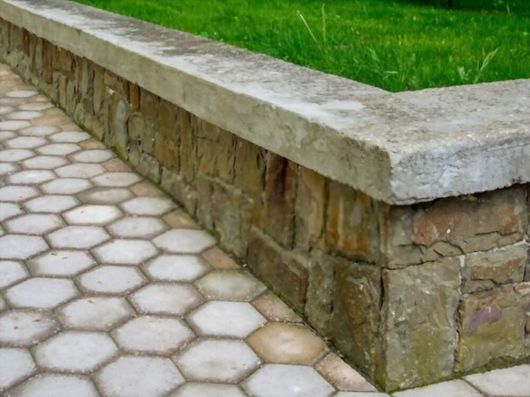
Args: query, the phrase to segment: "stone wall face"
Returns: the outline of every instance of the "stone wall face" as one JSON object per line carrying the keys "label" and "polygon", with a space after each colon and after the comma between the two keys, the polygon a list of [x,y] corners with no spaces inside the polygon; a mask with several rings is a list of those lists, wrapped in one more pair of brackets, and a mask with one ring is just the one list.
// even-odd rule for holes
{"label": "stone wall face", "polygon": [[409,206],[391,206],[265,150],[207,122],[85,59],[81,58],[0,19],[0,57],[50,97],[82,126],[115,150],[138,170],[167,191],[220,240],[222,246],[243,262],[335,345],[349,361],[389,390],[421,385],[487,367],[522,361],[530,357],[530,268],[528,256],[529,187],[521,186],[471,196],[450,198]]}

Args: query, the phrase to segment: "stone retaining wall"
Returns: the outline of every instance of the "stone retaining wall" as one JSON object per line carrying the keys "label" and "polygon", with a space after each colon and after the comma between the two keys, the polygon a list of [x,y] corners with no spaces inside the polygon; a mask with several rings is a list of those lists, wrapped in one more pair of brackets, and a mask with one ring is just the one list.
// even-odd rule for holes
{"label": "stone retaining wall", "polygon": [[51,98],[81,125],[116,151],[139,171],[164,188],[208,229],[217,236],[222,246],[243,262],[335,345],[351,363],[389,390],[418,386],[465,373],[527,360],[530,356],[530,268],[528,260],[529,185],[521,184],[494,191],[407,205],[386,203],[265,149],[213,124],[94,63],[0,18],[0,57]]}

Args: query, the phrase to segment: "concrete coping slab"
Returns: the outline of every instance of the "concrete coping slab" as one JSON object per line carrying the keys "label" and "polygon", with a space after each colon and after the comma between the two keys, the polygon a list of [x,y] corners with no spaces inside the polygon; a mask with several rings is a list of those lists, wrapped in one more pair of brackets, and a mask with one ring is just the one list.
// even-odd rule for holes
{"label": "concrete coping slab", "polygon": [[196,115],[253,143],[390,204],[409,204],[444,197],[488,191],[530,181],[530,79],[396,93],[392,93],[357,82],[290,64],[273,58],[163,27],[63,0],[0,0],[0,17],[82,57],[86,58]]}

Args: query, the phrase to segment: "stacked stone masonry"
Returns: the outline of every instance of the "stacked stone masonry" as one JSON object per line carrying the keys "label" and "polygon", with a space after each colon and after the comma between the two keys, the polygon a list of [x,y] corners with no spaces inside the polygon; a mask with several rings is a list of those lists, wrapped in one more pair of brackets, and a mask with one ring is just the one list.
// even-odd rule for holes
{"label": "stacked stone masonry", "polygon": [[246,141],[206,121],[93,63],[5,21],[0,19],[0,57],[36,86],[96,137],[112,148],[144,175],[164,188],[206,228],[216,235],[222,246],[236,257],[294,308],[321,334],[328,338],[351,363],[388,390],[418,386],[487,368],[527,361],[530,355],[530,269],[528,258],[529,189],[527,185],[516,185],[502,190],[405,206],[386,204]]}

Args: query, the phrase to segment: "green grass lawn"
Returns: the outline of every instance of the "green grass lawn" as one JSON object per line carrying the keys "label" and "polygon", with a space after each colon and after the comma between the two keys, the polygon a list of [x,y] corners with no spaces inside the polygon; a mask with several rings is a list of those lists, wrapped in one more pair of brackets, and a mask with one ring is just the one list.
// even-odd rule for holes
{"label": "green grass lawn", "polygon": [[416,1],[412,0],[329,0],[325,2],[318,0],[75,0],[82,3],[138,18],[267,54],[294,63],[396,91],[530,77],[530,0],[486,0],[453,0],[455,9],[450,10],[445,7],[447,0]]}

